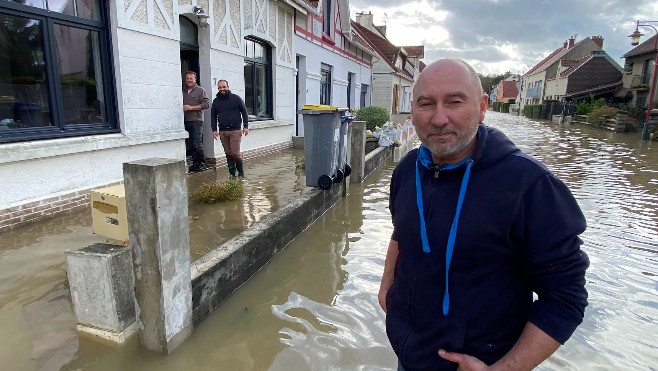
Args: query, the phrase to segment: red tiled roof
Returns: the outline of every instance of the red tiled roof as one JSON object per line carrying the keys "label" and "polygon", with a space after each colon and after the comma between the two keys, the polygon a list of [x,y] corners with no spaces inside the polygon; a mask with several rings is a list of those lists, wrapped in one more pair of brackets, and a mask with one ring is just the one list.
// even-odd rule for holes
{"label": "red tiled roof", "polygon": [[526,76],[532,73],[538,69],[542,65],[552,58],[565,48],[561,47],[560,47],[547,56],[543,59],[537,64],[525,73]]}
{"label": "red tiled roof", "polygon": [[356,44],[357,44],[362,48],[368,51],[372,54],[377,54],[377,52],[362,38],[354,28],[352,28],[352,41]]}
{"label": "red tiled roof", "polygon": [[405,46],[401,47],[406,51],[408,57],[413,57],[424,58],[424,45],[421,45],[417,46]]}
{"label": "red tiled roof", "polygon": [[651,37],[628,52],[621,57],[626,58],[652,52],[657,51],[656,46],[656,42],[655,38],[658,37],[658,34],[656,34]]}
{"label": "red tiled roof", "polygon": [[352,20],[352,25],[375,50],[387,63],[395,72],[406,77],[413,79],[413,76],[408,72],[395,66],[395,60],[400,50],[400,48],[392,44],[389,40],[378,35]]}
{"label": "red tiled roof", "polygon": [[527,72],[523,75],[526,76],[536,71],[542,71],[549,67],[553,63],[558,60],[569,51],[573,49],[586,40],[592,40],[588,37],[576,43],[570,47],[561,47],[555,50]]}
{"label": "red tiled roof", "polygon": [[[572,62],[574,63],[569,63],[567,64],[571,64],[568,69],[561,73],[559,77],[564,77],[569,75],[577,70],[580,66],[584,64],[592,58],[592,54],[588,56],[584,57],[579,60],[574,61],[570,60],[567,62]],[[565,63],[564,65],[565,59],[564,61],[563,59],[562,64],[564,67]]]}

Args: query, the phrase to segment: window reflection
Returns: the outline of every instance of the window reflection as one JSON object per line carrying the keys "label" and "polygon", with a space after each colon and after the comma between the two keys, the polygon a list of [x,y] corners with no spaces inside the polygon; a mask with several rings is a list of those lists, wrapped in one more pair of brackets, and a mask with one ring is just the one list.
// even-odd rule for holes
{"label": "window reflection", "polygon": [[272,67],[270,61],[271,50],[267,43],[255,39],[245,38],[244,42],[245,60],[244,58],[245,102],[250,119],[263,118],[272,118],[272,92],[271,81]]}
{"label": "window reflection", "polygon": [[80,17],[91,20],[100,21],[100,13],[99,0],[20,0],[11,0],[12,2],[42,9],[47,9],[51,11],[67,15]]}
{"label": "window reflection", "polygon": [[48,87],[43,49],[43,42],[42,25],[40,21],[28,18],[0,14],[0,70],[0,130],[16,129],[48,126],[52,124],[49,100]]}
{"label": "window reflection", "polygon": [[48,6],[48,10],[68,15],[74,16],[76,15],[75,11],[75,7],[74,0],[48,0],[47,4]]}
{"label": "window reflection", "polygon": [[99,36],[97,32],[60,25],[55,25],[54,29],[59,67],[60,85],[64,119],[65,124],[75,124],[106,122],[105,99],[103,92],[102,72],[100,63]]}
{"label": "window reflection", "polygon": [[252,103],[253,101],[253,64],[249,63],[244,64],[245,88],[245,98],[244,100],[246,104],[248,115],[254,115],[254,108]]}
{"label": "window reflection", "polygon": [[263,116],[267,114],[266,95],[266,67],[262,65],[256,65],[255,78],[255,92],[256,96],[255,98],[256,116]]}
{"label": "window reflection", "polygon": [[11,0],[12,2],[22,4],[39,8],[44,9],[46,9],[45,2],[45,0]]}

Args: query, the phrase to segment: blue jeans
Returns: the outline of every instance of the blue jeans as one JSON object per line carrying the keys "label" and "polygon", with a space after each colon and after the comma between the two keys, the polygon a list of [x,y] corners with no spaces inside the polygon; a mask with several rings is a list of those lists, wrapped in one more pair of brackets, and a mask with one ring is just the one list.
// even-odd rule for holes
{"label": "blue jeans", "polygon": [[189,136],[186,140],[186,147],[191,149],[192,159],[194,164],[201,164],[205,162],[205,159],[203,151],[202,138],[202,129],[203,121],[185,121],[185,130],[188,132]]}

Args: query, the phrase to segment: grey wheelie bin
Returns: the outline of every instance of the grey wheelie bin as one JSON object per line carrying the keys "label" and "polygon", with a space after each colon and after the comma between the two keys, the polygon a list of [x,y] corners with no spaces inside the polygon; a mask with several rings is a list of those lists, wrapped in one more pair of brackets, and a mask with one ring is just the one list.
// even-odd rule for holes
{"label": "grey wheelie bin", "polygon": [[335,183],[339,183],[341,182],[350,175],[352,171],[351,166],[347,162],[347,131],[349,128],[349,124],[353,121],[354,117],[352,115],[349,111],[342,111],[341,114],[340,135],[339,144],[338,163],[336,173],[336,177],[334,180]]}
{"label": "grey wheelie bin", "polygon": [[318,187],[324,190],[329,190],[337,178],[338,159],[340,148],[341,113],[337,107],[325,105],[306,105],[298,113],[303,114],[304,126],[304,147],[305,165],[306,185],[312,187]]}

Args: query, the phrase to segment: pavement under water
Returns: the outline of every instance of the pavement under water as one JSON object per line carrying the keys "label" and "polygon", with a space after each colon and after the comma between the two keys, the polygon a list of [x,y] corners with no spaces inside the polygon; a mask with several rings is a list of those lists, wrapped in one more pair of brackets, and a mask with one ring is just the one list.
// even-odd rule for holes
{"label": "pavement under water", "polygon": [[[5,335],[0,338],[0,357],[3,369],[22,370],[40,369],[57,370],[258,370],[395,369],[396,361],[385,334],[384,317],[376,297],[391,225],[387,208],[388,184],[394,164],[390,163],[358,185],[350,184],[350,195],[328,211],[195,329],[193,336],[168,356],[140,350],[135,337],[121,348],[112,348],[77,335],[65,277],[62,251],[98,241],[91,233],[88,211],[57,218],[3,234],[0,250],[0,327]],[[658,332],[658,142],[641,142],[639,133],[616,134],[586,127],[533,121],[499,113],[487,112],[487,123],[504,131],[521,148],[544,162],[574,193],[589,223],[582,238],[591,262],[587,275],[589,302],[583,323],[565,345],[537,369],[544,370],[651,370],[658,364]],[[213,226],[222,219],[212,211],[201,213],[198,234],[206,228],[216,235],[233,229]],[[262,210],[285,204],[285,198],[293,195],[266,198]],[[248,225],[264,214],[246,209]],[[303,192],[303,180],[299,179],[296,192]],[[257,181],[247,172],[247,182]],[[214,245],[214,240],[198,246]]]}

